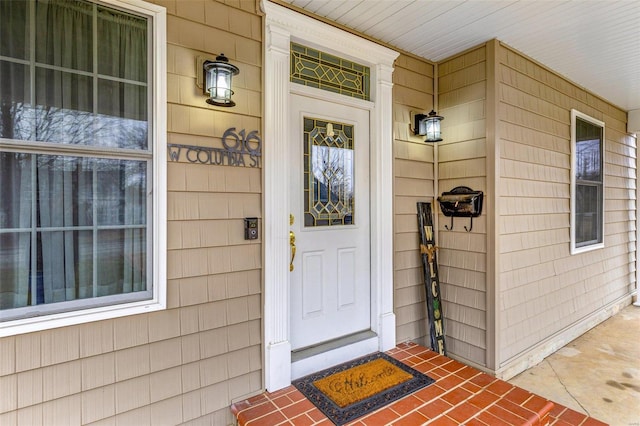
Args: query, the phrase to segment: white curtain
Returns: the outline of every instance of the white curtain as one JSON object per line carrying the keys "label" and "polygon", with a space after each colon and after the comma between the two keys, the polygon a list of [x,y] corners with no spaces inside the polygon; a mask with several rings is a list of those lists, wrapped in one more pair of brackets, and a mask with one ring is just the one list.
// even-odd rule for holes
{"label": "white curtain", "polygon": [[82,201],[91,198],[91,178],[86,176],[84,180],[90,184],[82,188],[77,185],[80,176],[90,160],[71,157],[40,155],[38,159],[37,181],[38,185],[38,203],[37,208],[40,230],[38,238],[40,252],[37,264],[39,292],[38,303],[51,303],[77,299],[80,293],[85,297],[91,296],[92,279],[91,262],[79,262],[79,258],[85,258],[92,253],[92,241],[90,232],[67,229],[79,225],[75,217],[80,207],[87,204]]}
{"label": "white curtain", "polygon": [[97,222],[103,226],[112,226],[116,229],[105,229],[98,231],[98,243],[99,259],[97,264],[98,286],[98,296],[144,290],[146,286],[146,229],[140,225],[146,224],[146,164],[132,161],[101,160],[97,170],[98,181],[103,183],[98,188],[99,204]]}
{"label": "white curtain", "polygon": [[[129,228],[124,231],[124,262],[123,269],[124,275],[122,292],[140,291],[145,289],[146,285],[146,229],[140,228]],[[137,185],[132,184],[127,186],[125,192],[125,223],[140,224],[146,222],[146,205],[145,201],[146,195],[143,190],[146,188],[146,180],[137,182]],[[142,164],[125,164],[126,176],[136,176],[142,178],[146,177],[146,172],[139,170]]]}
{"label": "white curtain", "polygon": [[[129,82],[119,82],[101,78],[98,83],[98,109],[100,120],[97,130],[101,144],[123,148],[140,149],[147,149],[147,86],[135,82],[146,82],[147,78],[147,30],[141,18],[113,13],[106,9],[99,9],[97,25],[99,37],[98,50],[98,70],[101,75],[107,75],[127,80]],[[117,116],[118,120],[110,119]]]}
{"label": "white curtain", "polygon": [[[147,161],[26,153],[0,152],[0,310],[138,291],[146,289],[147,241]],[[89,146],[147,149],[147,37],[145,20],[82,1],[62,0],[37,0],[33,6],[26,2],[0,2],[0,35],[3,47],[9,42],[20,47],[0,51],[2,55],[19,60],[33,58],[38,64],[35,73],[35,87],[30,87],[29,68],[10,60],[0,61],[0,137]],[[35,52],[30,51],[29,26],[36,26]],[[35,6],[35,21],[30,23],[28,9]],[[94,63],[98,64],[99,78],[81,72],[94,72]],[[97,48],[95,52],[93,38],[97,34]],[[98,27],[93,28],[96,12]],[[35,211],[36,223],[31,222]]]}
{"label": "white curtain", "polygon": [[0,227],[11,231],[0,234],[0,309],[5,309],[28,306],[29,300],[29,291],[31,248],[31,233],[32,189],[31,185],[32,163],[32,157],[26,154],[12,153],[0,153]]}

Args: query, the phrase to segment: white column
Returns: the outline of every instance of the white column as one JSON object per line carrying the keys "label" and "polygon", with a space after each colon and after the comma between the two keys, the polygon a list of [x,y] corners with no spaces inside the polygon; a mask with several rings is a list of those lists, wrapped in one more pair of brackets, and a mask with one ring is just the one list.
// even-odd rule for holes
{"label": "white column", "polygon": [[377,298],[374,305],[377,309],[377,319],[371,323],[373,327],[378,327],[376,331],[379,336],[379,351],[386,351],[396,346],[396,323],[393,308],[393,184],[393,148],[392,81],[393,65],[392,60],[387,63],[379,64],[375,67],[375,75],[371,85],[375,84],[375,102],[376,106],[373,112],[372,163],[372,198],[371,207],[372,251],[371,255],[372,263],[372,297]]}
{"label": "white column", "polygon": [[[634,306],[640,307],[640,256],[638,255],[640,252],[640,227],[640,215],[638,214],[640,206],[640,186],[638,183],[638,177],[636,177],[636,190],[637,194],[636,201],[636,260],[636,278],[635,299]],[[636,135],[636,151],[638,148],[638,139],[640,136],[640,109],[628,111],[627,128],[628,132]],[[640,166],[640,159],[637,158],[636,163],[636,171]]]}
{"label": "white column", "polygon": [[[289,129],[288,117],[289,105],[289,48],[290,33],[271,22],[267,22],[266,31],[265,80],[264,132],[263,156],[264,196],[264,247],[265,265],[270,265],[264,269],[264,310],[265,384],[267,390],[272,391],[288,386],[291,382],[291,345],[289,339],[289,211],[289,151],[288,147]],[[278,198],[268,195],[278,193]]]}

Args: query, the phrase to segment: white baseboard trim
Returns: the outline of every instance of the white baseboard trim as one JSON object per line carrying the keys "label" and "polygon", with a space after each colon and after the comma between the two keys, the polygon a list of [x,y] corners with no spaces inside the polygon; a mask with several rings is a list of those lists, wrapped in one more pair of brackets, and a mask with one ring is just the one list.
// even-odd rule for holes
{"label": "white baseboard trim", "polygon": [[380,325],[378,333],[380,337],[379,348],[379,352],[384,352],[395,348],[396,344],[396,315],[392,312],[381,315],[379,322]]}
{"label": "white baseboard trim", "polygon": [[531,367],[535,366],[541,362],[547,357],[575,339],[617,313],[625,307],[631,304],[631,293],[613,302],[590,315],[584,318],[546,339],[523,353],[507,361],[495,372],[495,376],[503,380],[508,380]]}
{"label": "white baseboard trim", "polygon": [[290,385],[291,381],[291,346],[289,341],[284,341],[278,343],[266,345],[265,352],[265,361],[264,365],[268,366],[264,379],[265,381],[266,389],[270,392],[281,389]]}

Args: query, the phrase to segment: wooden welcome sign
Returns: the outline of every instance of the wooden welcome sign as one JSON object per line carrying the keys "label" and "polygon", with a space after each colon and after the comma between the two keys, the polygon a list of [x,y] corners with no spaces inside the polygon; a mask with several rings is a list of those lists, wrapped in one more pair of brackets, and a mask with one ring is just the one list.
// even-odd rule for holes
{"label": "wooden welcome sign", "polygon": [[438,248],[435,241],[432,218],[431,203],[425,202],[417,202],[418,218],[418,222],[420,233],[420,251],[422,259],[427,303],[427,310],[430,327],[430,337],[431,349],[443,355],[446,355],[446,349],[444,327],[444,319],[441,301],[436,252]]}

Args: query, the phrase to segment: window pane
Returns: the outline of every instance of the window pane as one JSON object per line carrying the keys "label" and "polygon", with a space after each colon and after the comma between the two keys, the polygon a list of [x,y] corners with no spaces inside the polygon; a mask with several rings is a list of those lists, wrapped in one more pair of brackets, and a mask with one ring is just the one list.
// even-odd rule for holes
{"label": "window pane", "polygon": [[602,182],[602,128],[586,121],[576,118],[576,168],[575,172],[577,180],[586,180],[598,182]]}
{"label": "window pane", "polygon": [[100,145],[132,149],[147,149],[148,144],[147,95],[147,87],[101,79],[98,82],[98,113],[96,129],[97,133],[96,137]]}
{"label": "window pane", "polygon": [[95,131],[94,127],[92,77],[46,69],[36,69],[36,81],[37,93],[36,102],[38,106],[36,112],[36,140],[49,142],[84,145],[93,145]]}
{"label": "window pane", "polygon": [[146,229],[124,229],[102,231],[98,232],[98,261],[97,265],[98,279],[98,296],[102,296],[133,292],[146,290]]}
{"label": "window pane", "polygon": [[37,155],[37,188],[38,192],[37,207],[38,226],[47,228],[56,227],[89,226],[93,225],[93,175],[94,159],[85,158],[61,156]]}
{"label": "window pane", "polygon": [[35,125],[33,111],[28,105],[30,101],[29,88],[30,87],[28,67],[24,65],[5,61],[0,61],[0,138],[16,139],[27,140],[35,136]]}
{"label": "window pane", "polygon": [[70,231],[59,231],[39,232],[37,242],[38,249],[36,286],[32,291],[32,304],[47,304],[93,297],[93,239],[91,231]]}
{"label": "window pane", "polygon": [[[101,101],[98,107],[98,113],[133,120],[141,121],[146,125],[147,115],[147,107],[146,103],[147,95],[147,90],[145,86],[122,83],[106,80],[99,80],[98,92],[98,96]],[[126,120],[120,120],[119,125],[126,125]],[[143,127],[146,136],[146,126]]]}
{"label": "window pane", "polygon": [[33,191],[32,184],[32,171],[33,167],[32,156],[28,154],[18,153],[0,152],[0,229],[31,228]]}
{"label": "window pane", "polygon": [[580,180],[585,180],[598,182],[602,180],[601,175],[601,161],[600,140],[588,140],[584,141],[576,141],[576,178]]}
{"label": "window pane", "polygon": [[50,0],[36,2],[36,62],[82,71],[92,71],[93,57],[93,4],[85,2],[72,0]]}
{"label": "window pane", "polygon": [[29,289],[30,281],[30,272],[31,234],[27,232],[13,233],[0,233],[0,309],[8,309],[27,306],[29,301],[30,293]]}
{"label": "window pane", "polygon": [[20,59],[27,59],[27,49],[29,37],[29,26],[27,18],[28,17],[29,3],[25,1],[0,1],[0,55]]}
{"label": "window pane", "polygon": [[98,7],[98,70],[100,74],[141,82],[147,82],[147,23],[145,19],[107,8]]}
{"label": "window pane", "polygon": [[575,222],[576,228],[575,232],[576,246],[596,243],[601,241],[601,236],[599,231],[601,228],[600,217],[601,213],[600,208],[600,197],[599,195],[601,187],[593,185],[576,185],[575,216]]}
{"label": "window pane", "polygon": [[127,161],[99,159],[97,163],[97,178],[99,183],[97,196],[98,200],[97,211],[98,225],[146,225],[147,181],[146,183],[147,170],[146,161]]}
{"label": "window pane", "polygon": [[32,237],[30,232],[14,233],[0,233],[0,305],[2,309],[9,309],[74,300],[93,297],[93,287],[92,283],[93,269],[92,233],[88,231],[55,231],[38,233],[36,246],[37,250],[35,272],[31,261]]}

